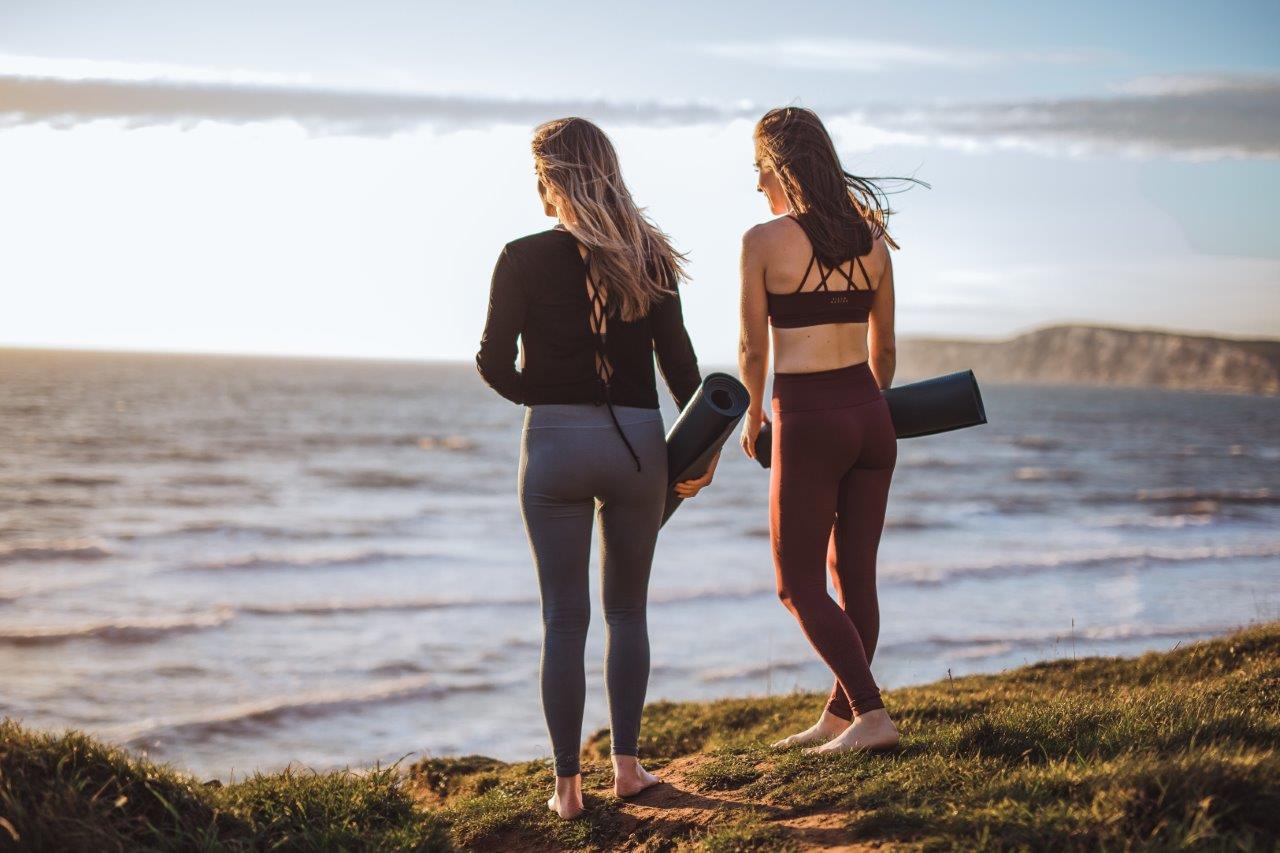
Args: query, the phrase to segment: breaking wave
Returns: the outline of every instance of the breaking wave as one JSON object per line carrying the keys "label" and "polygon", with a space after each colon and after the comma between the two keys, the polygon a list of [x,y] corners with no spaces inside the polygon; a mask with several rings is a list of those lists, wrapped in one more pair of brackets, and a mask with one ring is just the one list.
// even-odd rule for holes
{"label": "breaking wave", "polygon": [[118,727],[103,734],[138,747],[171,739],[197,743],[217,735],[233,735],[264,727],[277,726],[289,721],[344,713],[379,704],[425,698],[439,698],[460,693],[489,691],[501,686],[490,682],[452,685],[438,683],[433,676],[411,675],[347,687],[321,689],[232,705],[202,713],[146,721],[127,727]]}
{"label": "breaking wave", "polygon": [[1135,546],[1087,551],[1029,555],[1009,560],[996,560],[949,566],[925,564],[902,564],[885,566],[882,570],[883,582],[892,584],[933,585],[961,579],[1050,571],[1096,569],[1114,565],[1179,563],[1214,560],[1280,558],[1280,541],[1246,546],[1210,545],[1177,547]]}
{"label": "breaking wave", "polygon": [[19,562],[49,561],[58,560],[94,560],[109,557],[112,553],[104,544],[91,540],[74,539],[58,541],[38,541],[20,542],[9,545],[0,544],[0,565]]}
{"label": "breaking wave", "polygon": [[393,561],[417,561],[433,559],[437,555],[431,552],[392,551],[375,549],[337,553],[302,555],[278,554],[250,554],[188,564],[180,567],[174,571],[233,571],[344,568]]}
{"label": "breaking wave", "polygon": [[211,612],[191,615],[107,620],[68,626],[0,630],[0,645],[30,647],[58,645],[77,640],[91,640],[120,644],[149,642],[174,635],[216,628],[229,622],[234,616],[234,611],[226,606]]}

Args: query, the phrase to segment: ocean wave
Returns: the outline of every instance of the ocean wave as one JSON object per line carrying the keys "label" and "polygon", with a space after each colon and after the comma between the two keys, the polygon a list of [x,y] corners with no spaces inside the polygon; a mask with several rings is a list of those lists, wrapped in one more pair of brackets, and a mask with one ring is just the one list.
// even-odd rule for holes
{"label": "ocean wave", "polygon": [[81,487],[90,488],[117,484],[121,482],[119,478],[114,476],[70,475],[51,475],[39,480],[40,485],[63,487]]}
{"label": "ocean wave", "polygon": [[1125,515],[1105,516],[1088,521],[1091,526],[1105,528],[1160,529],[1174,529],[1192,526],[1204,526],[1213,522],[1213,509],[1200,512],[1160,514],[1147,516],[1135,515]]}
{"label": "ocean wave", "polygon": [[278,449],[283,441],[288,445],[323,450],[340,450],[354,448],[417,448],[421,450],[463,452],[474,450],[478,445],[471,437],[460,434],[382,433],[339,433],[326,432],[300,435],[264,444],[270,449]]}
{"label": "ocean wave", "polygon": [[1192,445],[1168,448],[1152,448],[1116,451],[1111,454],[1113,458],[1141,460],[1153,459],[1218,458],[1245,458],[1254,457],[1271,460],[1277,459],[1276,448],[1264,447],[1253,448],[1240,444],[1232,444],[1224,447],[1219,445],[1207,446]]}
{"label": "ocean wave", "polygon": [[791,660],[778,660],[761,663],[701,670],[696,674],[699,680],[708,683],[714,683],[730,681],[767,679],[775,674],[800,671],[813,666],[822,664],[822,660],[815,655],[811,658]]}
{"label": "ocean wave", "polygon": [[192,473],[178,476],[168,480],[166,485],[188,488],[213,488],[254,486],[254,482],[244,477],[212,473]]}
{"label": "ocean wave", "polygon": [[219,627],[234,618],[233,609],[224,607],[208,613],[178,616],[109,620],[70,626],[4,630],[0,632],[0,645],[28,647],[57,645],[78,640],[95,640],[103,642],[124,644],[149,642],[173,635]]}
{"label": "ocean wave", "polygon": [[61,510],[73,508],[92,508],[96,505],[92,500],[72,498],[56,495],[51,495],[40,493],[26,494],[14,499],[6,499],[7,502],[29,507],[56,507]]}
{"label": "ocean wave", "polygon": [[408,700],[439,698],[460,693],[490,691],[499,686],[490,682],[467,684],[441,684],[433,676],[412,675],[396,678],[379,680],[369,684],[321,689],[237,704],[197,714],[150,720],[126,727],[120,726],[102,733],[107,736],[136,747],[171,740],[200,742],[214,736],[236,734],[263,727],[280,725],[293,720],[314,718],[354,711],[369,706]]}
{"label": "ocean wave", "polygon": [[225,461],[227,457],[211,449],[202,448],[172,447],[162,447],[149,453],[146,458],[152,460],[205,463],[211,464]]}
{"label": "ocean wave", "polygon": [[279,554],[249,554],[187,564],[172,570],[183,572],[236,571],[310,569],[342,568],[353,567],[374,563],[412,560],[417,561],[434,559],[438,555],[431,552],[418,552],[370,549],[339,553],[303,555]]}
{"label": "ocean wave", "polygon": [[1141,489],[1134,492],[1101,492],[1083,496],[1081,500],[1086,503],[1095,504],[1122,503],[1169,504],[1181,504],[1203,502],[1213,502],[1219,504],[1262,505],[1280,505],[1280,494],[1266,487],[1251,489],[1210,489],[1191,487]]}
{"label": "ocean wave", "polygon": [[366,470],[340,471],[324,469],[316,469],[309,473],[325,477],[333,484],[344,488],[364,490],[388,490],[420,488],[430,485],[433,481],[428,475],[414,475],[382,470]]}
{"label": "ocean wave", "polygon": [[350,539],[370,537],[391,532],[416,518],[416,516],[397,516],[384,518],[372,518],[362,521],[318,519],[311,519],[308,526],[285,526],[214,518],[126,534],[118,534],[121,539],[136,540],[166,539],[190,535],[228,537],[251,537],[263,539],[293,541]]}
{"label": "ocean wave", "polygon": [[455,452],[467,452],[474,451],[478,446],[476,442],[469,437],[461,435],[445,435],[443,436],[421,436],[416,441],[416,445],[423,450],[441,450]]}
{"label": "ocean wave", "polygon": [[1026,574],[1050,571],[1088,570],[1136,563],[1149,564],[1196,562],[1214,560],[1257,559],[1280,557],[1280,541],[1246,546],[1214,545],[1173,547],[1139,546],[1030,555],[1011,559],[985,561],[947,566],[932,564],[902,564],[882,566],[880,572],[882,584],[931,585],[971,578],[987,578],[1013,574]]}
{"label": "ocean wave", "polygon": [[1041,495],[1025,495],[1012,494],[981,498],[975,497],[975,500],[984,500],[990,503],[998,513],[1005,515],[1015,515],[1043,513],[1059,503]]}
{"label": "ocean wave", "polygon": [[367,674],[384,677],[401,677],[409,675],[420,675],[429,672],[422,664],[412,661],[391,661],[370,668]]}
{"label": "ocean wave", "polygon": [[1268,488],[1246,489],[1200,489],[1191,487],[1185,488],[1151,489],[1139,490],[1134,497],[1137,501],[1147,503],[1175,503],[1211,501],[1222,504],[1245,504],[1280,505],[1280,495]]}
{"label": "ocean wave", "polygon": [[726,601],[739,600],[775,594],[774,586],[770,584],[719,588],[715,587],[705,587],[689,589],[662,590],[650,593],[649,600],[650,604],[665,605],[712,601]]}
{"label": "ocean wave", "polygon": [[63,560],[73,560],[80,561],[101,559],[109,557],[113,554],[104,544],[93,540],[72,539],[70,540],[39,540],[15,543],[8,545],[0,544],[0,565],[12,563]]}
{"label": "ocean wave", "polygon": [[962,462],[931,454],[904,454],[898,458],[896,465],[900,468],[907,468],[923,470],[942,470],[963,467]]}
{"label": "ocean wave", "polygon": [[359,601],[318,601],[272,605],[244,605],[238,609],[248,615],[263,616],[332,615],[383,612],[407,612],[446,609],[524,606],[534,606],[538,604],[537,597],[514,597],[510,598],[429,598],[383,599]]}
{"label": "ocean wave", "polygon": [[1037,467],[1018,467],[1011,476],[1014,481],[1027,482],[1073,482],[1081,479],[1081,472],[1071,469],[1052,469]]}
{"label": "ocean wave", "polygon": [[1039,514],[1061,506],[1062,499],[1043,494],[1026,494],[1007,491],[1002,493],[993,491],[967,493],[954,490],[948,491],[938,491],[927,489],[916,489],[895,495],[893,504],[904,506],[938,504],[953,507],[969,504],[976,508],[989,507],[997,513],[1003,515]]}
{"label": "ocean wave", "polygon": [[903,517],[887,517],[884,526],[886,530],[892,529],[901,530],[915,530],[936,529],[951,526],[944,522],[929,521],[916,516],[907,516]]}
{"label": "ocean wave", "polygon": [[997,656],[1021,649],[1040,649],[1050,645],[1091,644],[1136,640],[1169,640],[1221,635],[1240,628],[1238,623],[1210,623],[1212,624],[1179,625],[1124,624],[1074,627],[1043,631],[1015,632],[975,636],[935,635],[919,639],[881,645],[877,654],[940,654],[953,659],[977,659]]}
{"label": "ocean wave", "polygon": [[253,536],[270,539],[299,540],[326,538],[349,538],[374,535],[402,522],[402,518],[384,521],[374,521],[361,525],[338,522],[327,524],[321,528],[288,527],[272,525],[213,520],[200,522],[194,522],[154,534],[156,537],[192,534],[210,534],[228,537],[243,536]]}
{"label": "ocean wave", "polygon": [[1044,436],[1028,435],[1024,436],[1016,436],[1009,439],[1009,443],[1019,448],[1040,451],[1054,450],[1063,446],[1062,440]]}

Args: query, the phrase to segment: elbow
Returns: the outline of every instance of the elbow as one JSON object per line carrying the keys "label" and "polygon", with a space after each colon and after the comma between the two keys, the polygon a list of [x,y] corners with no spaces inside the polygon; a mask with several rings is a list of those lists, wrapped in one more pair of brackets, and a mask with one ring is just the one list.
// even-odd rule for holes
{"label": "elbow", "polygon": [[742,342],[739,348],[739,365],[744,369],[751,367],[758,367],[764,364],[768,355],[762,348],[754,346],[746,342]]}
{"label": "elbow", "polygon": [[884,361],[892,361],[896,359],[897,350],[895,337],[891,334],[889,335],[873,336],[872,348],[870,353],[873,358]]}
{"label": "elbow", "polygon": [[490,387],[497,390],[502,383],[502,371],[496,366],[492,357],[483,351],[477,354],[475,361],[477,371],[482,380]]}

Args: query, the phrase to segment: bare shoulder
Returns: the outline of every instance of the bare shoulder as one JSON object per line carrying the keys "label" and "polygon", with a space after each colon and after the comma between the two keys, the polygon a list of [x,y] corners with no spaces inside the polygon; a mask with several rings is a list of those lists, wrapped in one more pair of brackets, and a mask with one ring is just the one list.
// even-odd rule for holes
{"label": "bare shoulder", "polygon": [[878,228],[873,230],[872,235],[872,246],[870,255],[876,262],[887,265],[891,262],[890,247],[884,232]]}
{"label": "bare shoulder", "polygon": [[763,250],[779,244],[790,237],[794,237],[793,231],[800,231],[799,226],[789,217],[784,215],[755,225],[748,229],[743,236],[743,247],[755,250]]}

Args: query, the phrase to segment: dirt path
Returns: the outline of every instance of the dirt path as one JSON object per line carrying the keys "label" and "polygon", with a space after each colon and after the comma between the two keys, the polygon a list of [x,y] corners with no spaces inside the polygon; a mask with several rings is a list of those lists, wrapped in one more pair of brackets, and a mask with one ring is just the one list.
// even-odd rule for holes
{"label": "dirt path", "polygon": [[735,817],[754,817],[783,830],[790,841],[799,844],[800,848],[842,851],[863,851],[882,848],[850,843],[845,825],[847,817],[846,813],[829,811],[788,818],[784,809],[742,799],[735,791],[699,791],[690,780],[690,774],[709,759],[704,755],[692,755],[674,760],[657,772],[664,782],[627,801],[621,810],[630,821],[626,828],[628,833],[643,828],[646,834],[663,834],[663,825],[669,826],[671,835],[684,834],[691,825],[709,828],[713,825],[732,823]]}

